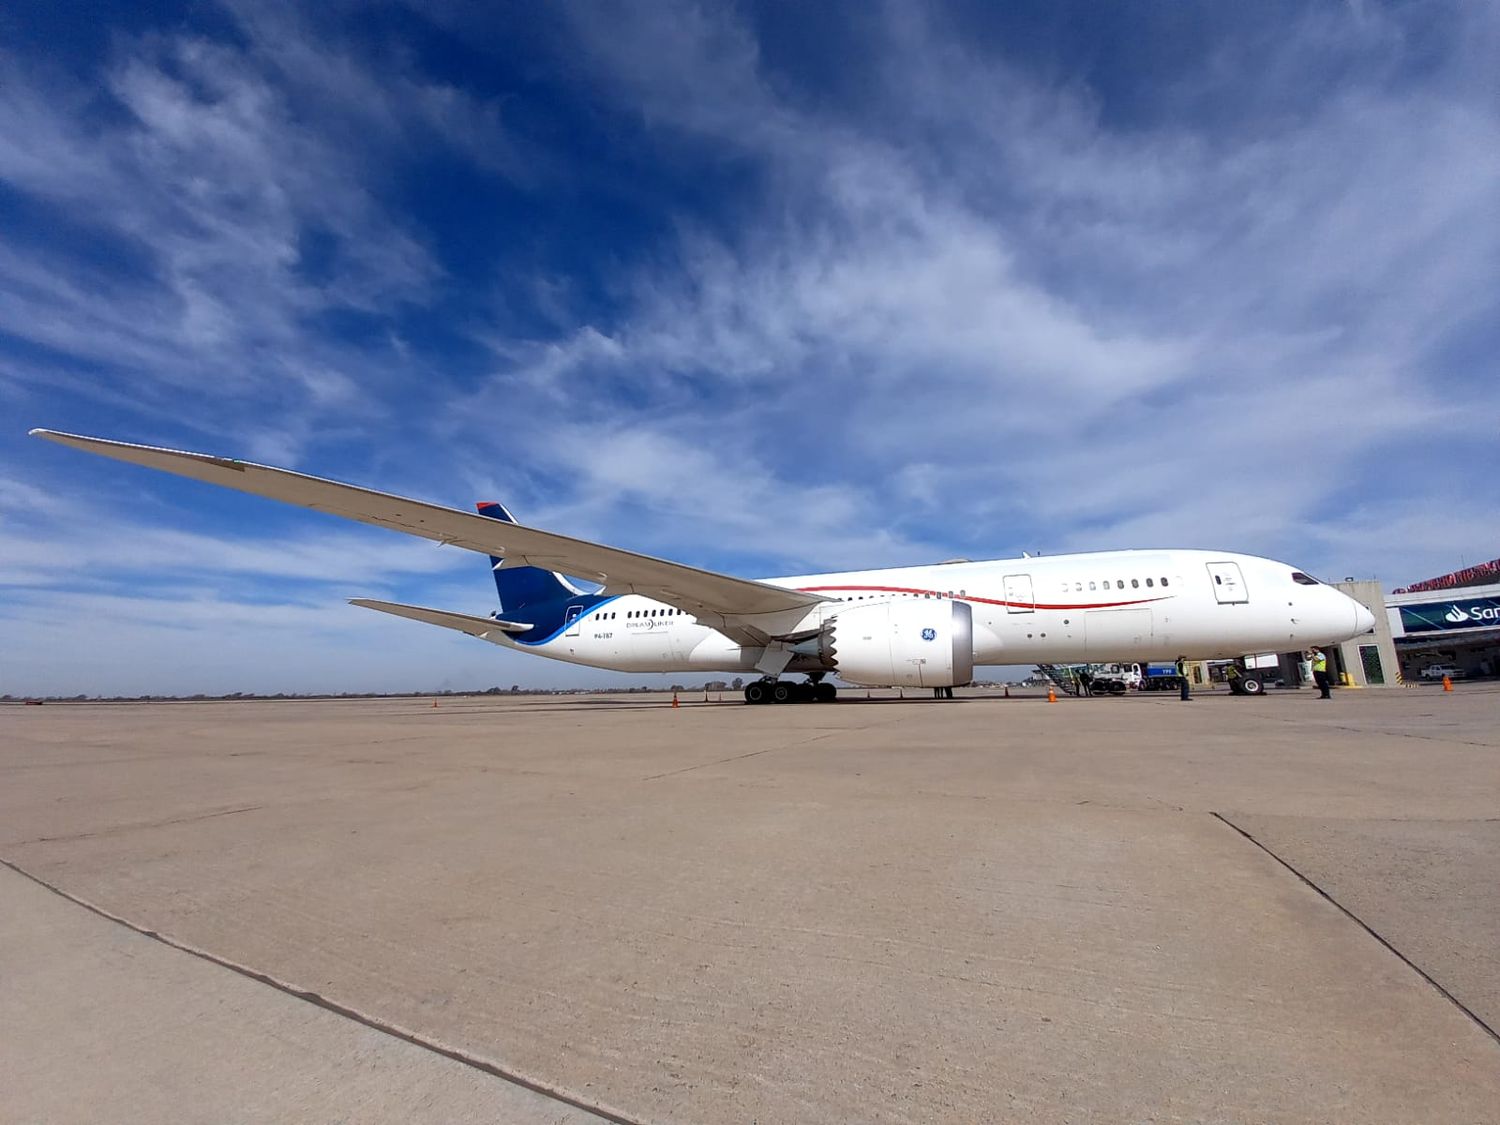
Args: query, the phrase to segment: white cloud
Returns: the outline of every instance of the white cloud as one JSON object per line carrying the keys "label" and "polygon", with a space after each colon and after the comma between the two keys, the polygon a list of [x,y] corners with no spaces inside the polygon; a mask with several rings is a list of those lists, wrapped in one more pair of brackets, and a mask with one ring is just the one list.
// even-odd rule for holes
{"label": "white cloud", "polygon": [[[291,19],[290,11],[253,7],[238,13],[243,40],[233,45],[184,34],[121,38],[100,91],[16,57],[3,58],[8,78],[0,92],[0,178],[46,207],[76,235],[59,241],[36,232],[0,246],[0,330],[52,353],[17,372],[24,380],[151,416],[167,415],[220,431],[249,432],[257,444],[295,460],[317,429],[313,419],[374,420],[386,407],[379,392],[404,364],[397,350],[343,342],[319,320],[329,312],[386,315],[435,299],[443,271],[419,235],[381,201],[381,159],[396,160],[446,140],[473,157],[507,151],[496,114],[448,86],[420,82],[396,65],[377,75]],[[90,97],[110,104],[104,113],[89,104]]]}
{"label": "white cloud", "polygon": [[[1021,525],[1016,534],[1080,546],[1127,546],[1135,534],[1255,550],[1352,551],[1337,566],[1371,565],[1392,551],[1374,520],[1368,540],[1320,537],[1316,525],[1352,488],[1394,513],[1417,496],[1386,459],[1414,433],[1454,428],[1461,410],[1491,417],[1500,400],[1497,384],[1455,371],[1443,348],[1494,308],[1500,198],[1500,123],[1475,86],[1413,77],[1389,89],[1355,71],[1347,86],[1256,133],[1180,121],[1127,133],[1104,124],[1091,91],[1043,85],[1014,66],[975,54],[896,5],[886,66],[892,96],[857,120],[780,99],[746,28],[726,12],[686,6],[639,21],[589,9],[574,12],[608,95],[639,107],[652,129],[754,158],[767,195],[729,239],[686,223],[671,259],[625,275],[633,306],[606,328],[590,324],[545,354],[546,383],[607,406],[580,449],[567,450],[567,424],[531,451],[581,479],[579,490],[596,509],[643,473],[701,482],[749,510],[774,494],[785,538],[830,466],[842,496],[819,540],[855,544],[885,495],[909,482],[913,465],[939,466],[944,488],[903,492],[928,522],[992,516]],[[1273,480],[1292,474],[1298,487],[1254,489],[1231,506],[1203,499],[1234,477]],[[1321,16],[1281,30],[1289,54],[1312,54],[1331,32]],[[516,407],[516,375],[539,367],[504,355],[493,386]],[[1363,27],[1369,51],[1402,49],[1390,25]],[[989,551],[1020,547],[1004,522]],[[672,40],[671,66],[659,66],[661,35]],[[703,531],[719,537],[728,521],[708,516]],[[757,534],[775,537],[777,520],[763,520]],[[621,384],[640,405],[621,406]]]}

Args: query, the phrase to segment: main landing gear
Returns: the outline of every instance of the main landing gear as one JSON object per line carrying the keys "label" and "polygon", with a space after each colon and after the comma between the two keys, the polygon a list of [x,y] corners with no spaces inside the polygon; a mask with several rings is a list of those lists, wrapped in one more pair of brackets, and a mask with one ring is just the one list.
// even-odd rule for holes
{"label": "main landing gear", "polygon": [[744,687],[745,701],[751,704],[782,703],[833,702],[837,699],[837,690],[833,684],[825,682],[820,678],[799,682],[766,678],[752,682]]}

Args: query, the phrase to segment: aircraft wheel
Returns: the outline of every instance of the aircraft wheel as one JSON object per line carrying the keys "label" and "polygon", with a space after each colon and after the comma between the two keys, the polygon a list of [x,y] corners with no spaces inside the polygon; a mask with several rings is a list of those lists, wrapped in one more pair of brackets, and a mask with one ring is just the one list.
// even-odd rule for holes
{"label": "aircraft wheel", "polygon": [[837,689],[833,684],[825,682],[821,682],[815,686],[815,697],[818,702],[834,702],[837,697]]}
{"label": "aircraft wheel", "polygon": [[794,685],[783,681],[778,681],[770,687],[771,700],[776,703],[781,704],[794,701],[795,695]]}
{"label": "aircraft wheel", "polygon": [[1253,677],[1244,677],[1241,681],[1241,690],[1243,694],[1252,695],[1257,695],[1263,693],[1263,684],[1260,679]]}
{"label": "aircraft wheel", "polygon": [[769,694],[766,683],[759,681],[754,681],[744,687],[744,694],[746,702],[750,704],[761,704],[769,701]]}
{"label": "aircraft wheel", "polygon": [[815,701],[816,697],[816,690],[814,685],[809,682],[806,682],[795,685],[794,694],[794,701],[800,703],[807,703]]}

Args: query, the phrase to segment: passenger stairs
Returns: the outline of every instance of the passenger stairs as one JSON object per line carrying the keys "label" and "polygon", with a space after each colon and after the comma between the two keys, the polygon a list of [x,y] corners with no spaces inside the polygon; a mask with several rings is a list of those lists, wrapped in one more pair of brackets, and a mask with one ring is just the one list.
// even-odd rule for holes
{"label": "passenger stairs", "polygon": [[1037,666],[1037,670],[1054,683],[1059,690],[1066,694],[1077,696],[1080,692],[1075,670],[1071,666],[1060,665],[1042,664]]}

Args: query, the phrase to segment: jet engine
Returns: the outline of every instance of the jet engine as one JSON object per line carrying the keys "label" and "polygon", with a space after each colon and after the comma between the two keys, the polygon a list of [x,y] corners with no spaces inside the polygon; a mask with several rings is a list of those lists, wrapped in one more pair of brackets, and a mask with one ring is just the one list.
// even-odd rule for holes
{"label": "jet engine", "polygon": [[849,683],[872,686],[946,687],[967,685],[973,678],[973,648],[972,609],[967,603],[944,598],[930,598],[841,607],[826,623],[824,656],[831,659],[839,677]]}

